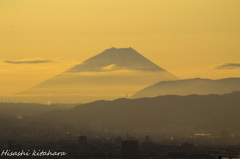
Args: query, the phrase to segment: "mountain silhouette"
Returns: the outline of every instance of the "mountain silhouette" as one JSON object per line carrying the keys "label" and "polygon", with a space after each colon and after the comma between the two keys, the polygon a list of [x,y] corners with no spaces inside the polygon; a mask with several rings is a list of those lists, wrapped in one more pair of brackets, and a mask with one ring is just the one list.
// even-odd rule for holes
{"label": "mountain silhouette", "polygon": [[187,131],[212,130],[217,132],[223,130],[235,131],[240,132],[239,123],[240,125],[240,118],[239,114],[240,110],[240,91],[222,95],[199,95],[177,96],[176,95],[160,96],[153,98],[125,99],[124,98],[111,101],[107,101],[103,100],[79,105],[70,110],[51,111],[39,116],[37,120],[42,123],[51,121],[52,124],[57,125],[61,125],[62,123],[80,128],[92,129],[92,125],[97,124],[101,129],[118,130],[147,129],[151,129],[155,130],[158,129],[166,131],[182,131],[186,132]]}
{"label": "mountain silhouette", "polygon": [[101,53],[87,60],[86,60],[81,64],[75,66],[67,71],[68,72],[86,72],[90,71],[92,72],[97,71],[95,72],[101,71],[105,71],[120,70],[125,69],[130,70],[151,71],[165,71],[165,70],[161,68],[146,58],[130,47],[131,48],[118,48],[120,49],[114,48],[108,49]]}
{"label": "mountain silhouette", "polygon": [[131,98],[153,97],[154,97],[162,95],[184,95],[197,94],[201,95],[214,94],[220,94],[229,93],[235,91],[240,91],[240,78],[228,78],[215,80],[195,78],[196,79],[188,79],[172,81],[161,81],[153,85],[147,87],[135,93]]}
{"label": "mountain silhouette", "polygon": [[118,98],[125,97],[126,93],[131,95],[140,89],[157,82],[162,80],[166,81],[179,79],[178,78],[160,67],[149,60],[140,54],[132,48],[112,48],[106,50],[99,54],[84,61],[80,64],[75,66],[64,72],[34,87],[20,93],[17,95],[22,95],[30,97],[31,96],[39,96],[45,100],[49,100],[53,102],[66,102],[70,103],[81,102],[88,102],[101,99],[110,100]]}

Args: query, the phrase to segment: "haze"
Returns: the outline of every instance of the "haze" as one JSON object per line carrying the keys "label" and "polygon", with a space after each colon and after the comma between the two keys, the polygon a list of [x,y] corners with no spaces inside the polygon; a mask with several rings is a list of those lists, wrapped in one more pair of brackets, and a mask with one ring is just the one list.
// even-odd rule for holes
{"label": "haze", "polygon": [[[239,65],[240,53],[239,55],[240,48],[239,44],[240,40],[240,10],[239,12],[240,2],[237,0],[200,0],[202,1],[178,0],[163,1],[155,0],[149,1],[143,0],[133,1],[93,0],[85,1],[71,0],[73,1],[53,0],[49,1],[43,0],[1,0],[0,3],[0,74],[0,95],[4,95],[13,94],[34,86],[52,77],[93,56],[110,47],[131,47],[135,49],[150,60],[182,79],[199,77],[217,79],[221,78],[236,77],[240,72]],[[215,69],[216,66],[220,66],[231,63],[238,64],[230,69]],[[46,60],[49,62],[35,63],[26,62],[18,63],[15,61],[33,61],[37,59]]]}
{"label": "haze", "polygon": [[240,106],[240,0],[84,0],[0,0],[0,149],[1,157],[16,156],[22,158],[19,153],[31,152],[35,157],[35,151],[45,159],[55,157],[51,153],[57,154],[61,151],[68,155],[60,157],[71,159],[81,158],[108,159],[148,159],[152,158],[171,159],[187,158],[216,159],[239,159],[240,127]]}

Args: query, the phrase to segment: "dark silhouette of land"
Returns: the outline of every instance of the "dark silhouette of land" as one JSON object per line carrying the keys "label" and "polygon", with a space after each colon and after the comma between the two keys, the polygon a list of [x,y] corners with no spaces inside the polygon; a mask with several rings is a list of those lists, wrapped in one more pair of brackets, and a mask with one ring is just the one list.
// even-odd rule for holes
{"label": "dark silhouette of land", "polygon": [[63,124],[89,129],[93,124],[102,129],[124,130],[133,129],[152,129],[156,128],[167,131],[187,131],[204,130],[206,129],[214,131],[228,130],[240,132],[240,118],[239,114],[240,110],[240,92],[233,92],[233,93],[221,95],[199,95],[179,96],[173,95],[165,96],[161,96],[153,98],[127,99],[123,98],[112,101],[97,101],[77,106],[70,110],[52,111],[39,116],[38,121],[45,122],[51,122],[57,125]]}
{"label": "dark silhouette of land", "polygon": [[35,115],[45,113],[52,110],[59,110],[70,109],[75,106],[80,104],[53,104],[49,105],[34,103],[17,103],[7,102],[4,102],[0,103],[0,114],[11,115]]}
{"label": "dark silhouette of land", "polygon": [[230,93],[234,91],[240,91],[240,78],[228,78],[215,80],[195,78],[196,79],[188,79],[172,81],[162,81],[155,84],[147,87],[135,93],[131,98],[155,97],[157,96],[164,95],[184,95],[197,94],[202,95],[215,94],[219,94]]}
{"label": "dark silhouette of land", "polygon": [[[121,159],[125,158],[148,159],[153,158],[166,159],[173,158],[177,159],[184,158],[214,159],[222,157],[235,158],[239,155],[240,129],[240,118],[239,114],[240,110],[240,92],[232,92],[232,93],[221,95],[196,95],[180,96],[174,95],[160,96],[153,98],[128,99],[124,98],[108,101],[102,100],[76,106],[69,110],[65,110],[59,105],[50,106],[38,104],[14,103],[0,103],[1,112],[0,117],[0,152],[4,152],[2,158],[8,158],[6,151],[15,152],[28,151],[32,153],[36,150],[46,153],[50,151],[65,152],[68,154],[62,157],[56,156],[45,156],[41,158],[67,158],[74,159],[78,158]],[[11,158],[32,158],[23,156],[21,157],[12,156]]]}

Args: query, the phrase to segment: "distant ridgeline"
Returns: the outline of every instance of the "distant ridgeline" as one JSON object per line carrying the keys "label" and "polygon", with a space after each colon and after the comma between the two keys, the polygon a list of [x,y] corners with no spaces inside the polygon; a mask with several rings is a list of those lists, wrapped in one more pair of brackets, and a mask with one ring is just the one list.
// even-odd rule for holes
{"label": "distant ridgeline", "polygon": [[178,78],[152,62],[131,48],[112,48],[106,50],[99,54],[84,61],[80,64],[75,66],[64,72],[32,88],[17,94],[17,96],[24,98],[25,101],[38,102],[37,100],[41,100],[55,102],[73,103],[76,102],[88,102],[101,99],[110,100],[123,97],[127,94],[131,95],[137,91],[145,87],[160,81],[178,80]]}
{"label": "distant ridgeline", "polygon": [[67,128],[72,128],[88,132],[101,130],[126,131],[135,129],[140,130],[144,129],[149,130],[168,132],[200,132],[211,131],[220,132],[223,130],[227,130],[238,135],[240,132],[240,118],[239,114],[240,110],[240,91],[227,94],[221,95],[197,95],[179,96],[173,95],[161,96],[153,98],[149,98],[129,99],[123,98],[111,101],[102,100],[80,105],[70,108],[73,106],[49,105],[17,103],[0,103],[0,125],[2,125],[2,131],[8,130],[7,128],[15,129],[24,125],[27,127],[32,127],[32,125],[36,125],[36,127],[44,129],[46,126],[59,128],[59,130],[68,132]]}
{"label": "distant ridgeline", "polygon": [[153,97],[154,97],[162,95],[184,95],[197,94],[202,95],[215,94],[219,94],[230,93],[234,91],[240,91],[240,78],[229,78],[216,80],[206,79],[194,78],[196,79],[190,79],[171,81],[162,81],[155,84],[147,87],[135,93],[131,98]]}
{"label": "distant ridgeline", "polygon": [[239,114],[240,110],[240,92],[233,92],[233,93],[221,95],[199,95],[179,96],[173,95],[150,98],[128,99],[124,98],[111,101],[97,101],[77,106],[70,110],[52,111],[42,115],[36,120],[43,123],[47,123],[50,121],[55,124],[58,125],[64,124],[80,128],[90,129],[96,129],[93,125],[97,125],[98,129],[121,130],[144,129],[157,129],[167,131],[195,131],[202,130],[217,131],[228,130],[232,132],[240,133],[240,118]]}

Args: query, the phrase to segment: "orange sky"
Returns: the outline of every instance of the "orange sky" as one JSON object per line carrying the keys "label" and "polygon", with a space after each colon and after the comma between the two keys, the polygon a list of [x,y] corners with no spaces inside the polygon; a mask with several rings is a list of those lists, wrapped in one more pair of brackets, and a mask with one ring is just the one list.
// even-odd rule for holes
{"label": "orange sky", "polygon": [[[131,47],[161,67],[181,78],[193,78],[197,77],[214,79],[240,76],[240,68],[238,64],[240,63],[240,0],[122,0],[36,0],[0,0],[0,7],[0,95],[5,95],[15,93],[31,87],[95,55],[108,48],[115,47]],[[3,62],[6,61],[30,61],[33,60],[46,60],[51,62],[33,64],[33,63],[20,64]],[[223,69],[215,69],[214,67],[227,63],[235,63],[234,67],[220,67]]]}

